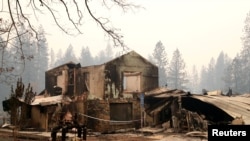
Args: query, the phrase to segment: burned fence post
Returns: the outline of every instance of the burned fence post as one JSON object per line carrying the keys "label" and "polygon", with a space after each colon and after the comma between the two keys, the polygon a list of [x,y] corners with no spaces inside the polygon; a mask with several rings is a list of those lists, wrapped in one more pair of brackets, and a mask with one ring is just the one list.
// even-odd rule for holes
{"label": "burned fence post", "polygon": [[51,134],[52,141],[56,141],[57,133],[60,129],[61,127],[62,126],[57,126],[53,128]]}
{"label": "burned fence post", "polygon": [[85,125],[81,126],[77,126],[77,137],[80,138],[81,138],[85,141],[86,141],[87,131],[87,129]]}
{"label": "burned fence post", "polygon": [[66,134],[68,129],[66,128],[68,127],[63,127],[62,130],[62,136],[61,137],[62,141],[65,141],[66,139]]}
{"label": "burned fence post", "polygon": [[80,126],[78,126],[77,129],[77,137],[80,138],[81,138],[82,131],[82,127]]}
{"label": "burned fence post", "polygon": [[83,129],[83,138],[81,138],[85,141],[86,141],[87,133],[87,128],[84,124]]}

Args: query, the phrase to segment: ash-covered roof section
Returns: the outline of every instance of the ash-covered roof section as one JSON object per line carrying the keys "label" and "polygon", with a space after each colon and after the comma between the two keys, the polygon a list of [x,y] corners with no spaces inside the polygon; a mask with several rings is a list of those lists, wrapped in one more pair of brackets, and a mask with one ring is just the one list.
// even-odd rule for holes
{"label": "ash-covered roof section", "polygon": [[170,89],[166,87],[159,87],[157,88],[147,92],[145,92],[145,96],[154,97],[168,97],[172,94],[186,94],[186,92],[182,90],[176,89]]}
{"label": "ash-covered roof section", "polygon": [[35,99],[31,104],[32,105],[39,105],[44,106],[58,104],[64,102],[62,101],[67,101],[69,102],[73,101],[69,98],[65,96],[63,98],[63,95],[59,95],[55,96],[51,96],[47,97],[41,96],[36,96]]}
{"label": "ash-covered roof section", "polygon": [[51,69],[46,71],[47,72],[48,72],[55,69],[65,66],[67,66],[69,68],[74,68],[75,67],[80,68],[81,66],[81,64],[79,63],[76,64],[76,63],[72,61],[68,61],[70,62],[65,63]]}

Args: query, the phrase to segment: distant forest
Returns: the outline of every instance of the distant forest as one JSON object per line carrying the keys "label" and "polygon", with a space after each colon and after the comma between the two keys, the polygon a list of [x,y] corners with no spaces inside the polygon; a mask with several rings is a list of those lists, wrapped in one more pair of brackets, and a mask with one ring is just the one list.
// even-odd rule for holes
{"label": "distant forest", "polygon": [[[229,58],[225,52],[221,51],[217,58],[212,57],[208,65],[202,66],[201,70],[198,70],[194,64],[191,72],[187,72],[185,60],[182,57],[181,49],[176,48],[172,55],[172,58],[168,58],[169,53],[161,41],[156,41],[156,45],[151,48],[155,48],[152,53],[148,55],[147,59],[158,66],[159,70],[159,85],[163,87],[168,87],[172,89],[180,89],[198,94],[202,93],[202,88],[210,91],[215,90],[222,90],[225,94],[230,87],[233,92],[239,94],[250,93],[250,24],[250,14],[248,14],[246,18],[242,39],[242,48],[234,58]],[[45,87],[45,71],[57,66],[71,61],[79,63],[83,66],[98,65],[124,54],[124,52],[114,52],[113,47],[108,44],[105,49],[99,51],[98,55],[94,56],[91,53],[88,46],[79,48],[80,57],[76,57],[71,44],[64,52],[61,48],[56,54],[52,47],[50,50],[44,33],[44,29],[40,26],[39,35],[39,41],[30,39],[31,34],[26,34],[21,37],[23,42],[22,46],[23,50],[21,51],[13,49],[15,46],[19,46],[19,41],[13,41],[13,47],[6,49],[1,48],[1,52],[0,56],[3,63],[0,69],[0,87],[1,91],[0,100],[3,101],[4,99],[9,97],[11,90],[11,86],[16,84],[17,79],[21,77],[25,85],[31,84],[33,91],[40,93]],[[24,31],[26,27],[22,27]],[[2,40],[0,36],[0,41]]]}

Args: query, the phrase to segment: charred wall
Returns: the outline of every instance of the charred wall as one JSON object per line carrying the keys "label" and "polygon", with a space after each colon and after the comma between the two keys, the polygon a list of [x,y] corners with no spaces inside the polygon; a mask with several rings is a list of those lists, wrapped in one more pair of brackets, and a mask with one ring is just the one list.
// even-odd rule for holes
{"label": "charred wall", "polygon": [[121,97],[121,93],[120,84],[121,82],[119,73],[116,67],[116,64],[110,63],[105,66],[105,72],[104,70],[105,76],[105,82],[104,89],[105,93],[104,98],[106,99],[110,98]]}
{"label": "charred wall", "polygon": [[99,66],[95,66],[85,67],[81,68],[81,73],[84,79],[81,84],[87,89],[88,95],[88,99],[103,99],[104,95],[104,78],[105,80],[104,71],[104,65],[97,65]]}
{"label": "charred wall", "polygon": [[46,114],[47,116],[47,111],[45,107],[39,106],[33,106],[32,109],[32,124],[31,122],[32,127],[37,129],[45,131],[46,129],[47,119]]}
{"label": "charred wall", "polygon": [[78,64],[66,64],[50,70],[45,73],[45,88],[48,94],[52,95],[50,96],[57,95],[59,94],[55,93],[55,89],[54,86],[56,86],[62,88],[62,94],[65,94],[69,96],[73,96],[82,94],[84,92],[82,87],[83,77],[80,71],[80,65]]}
{"label": "charred wall", "polygon": [[68,73],[68,69],[70,69],[65,65],[58,67],[50,70],[45,73],[45,88],[48,94],[52,95],[50,96],[56,95],[55,93],[54,86],[58,86],[62,88],[62,92],[63,94],[66,90],[67,92],[67,85],[68,79],[66,74]]}
{"label": "charred wall", "polygon": [[106,62],[105,71],[105,98],[114,98],[127,97],[125,96],[124,95],[124,73],[133,73],[137,72],[140,73],[140,90],[137,92],[142,92],[150,90],[158,87],[158,67],[149,62],[138,54],[134,52],[131,52],[126,55],[124,55],[107,63]]}
{"label": "charred wall", "polygon": [[[108,100],[110,101],[102,100],[88,100],[87,103],[88,107],[87,114],[92,117],[94,117],[97,119],[89,118],[87,120],[87,125],[88,129],[92,129],[93,131],[104,132],[112,132],[119,129],[134,128],[138,128],[140,124],[140,121],[134,121],[140,119],[140,106],[137,100],[131,99],[125,99],[121,100],[115,99],[117,100]],[[131,119],[130,117],[118,117],[122,115],[121,114],[114,119],[112,115],[111,114],[115,113],[119,114],[120,111],[115,111],[114,110],[119,110],[119,104],[123,105],[122,109],[123,108],[127,108],[125,107],[127,104],[129,109],[130,105],[132,109],[126,111],[131,111]],[[130,122],[117,122],[120,121],[124,121],[125,119],[129,119],[125,121],[132,121]],[[112,109],[111,108],[110,104],[111,105],[116,105],[116,107]],[[127,116],[128,113],[123,112],[123,116]]]}
{"label": "charred wall", "polygon": [[57,78],[53,71],[49,71],[51,72],[46,72],[45,77],[45,88],[47,93],[51,95],[54,95],[54,86],[58,85],[57,84]]}

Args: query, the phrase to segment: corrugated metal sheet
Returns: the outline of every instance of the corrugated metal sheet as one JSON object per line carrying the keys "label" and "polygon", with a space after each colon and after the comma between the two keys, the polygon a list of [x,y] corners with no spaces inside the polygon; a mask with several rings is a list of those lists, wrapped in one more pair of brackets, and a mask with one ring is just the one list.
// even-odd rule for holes
{"label": "corrugated metal sheet", "polygon": [[[231,97],[223,95],[217,95],[219,94],[213,95],[212,95],[192,94],[191,93],[188,97],[200,100],[200,101],[211,104],[222,110],[232,117],[234,118],[238,117],[242,117],[243,121],[244,119],[245,124],[250,124],[250,94],[238,95],[231,96]],[[171,90],[163,87],[162,88],[158,88],[151,91],[145,93],[145,99],[150,99],[154,98],[159,99],[163,99],[171,97],[187,96],[187,93],[181,90],[177,90],[175,89]],[[152,112],[156,110],[161,110],[163,105],[157,105],[159,106],[151,111]],[[210,111],[211,113],[214,111]],[[218,115],[213,115],[216,116]]]}
{"label": "corrugated metal sheet", "polygon": [[217,95],[217,96],[199,95],[192,95],[192,97],[200,100],[214,105],[221,109],[233,117],[242,117],[245,123],[246,124],[250,124],[250,97],[248,96],[241,95],[229,97],[227,96]]}

